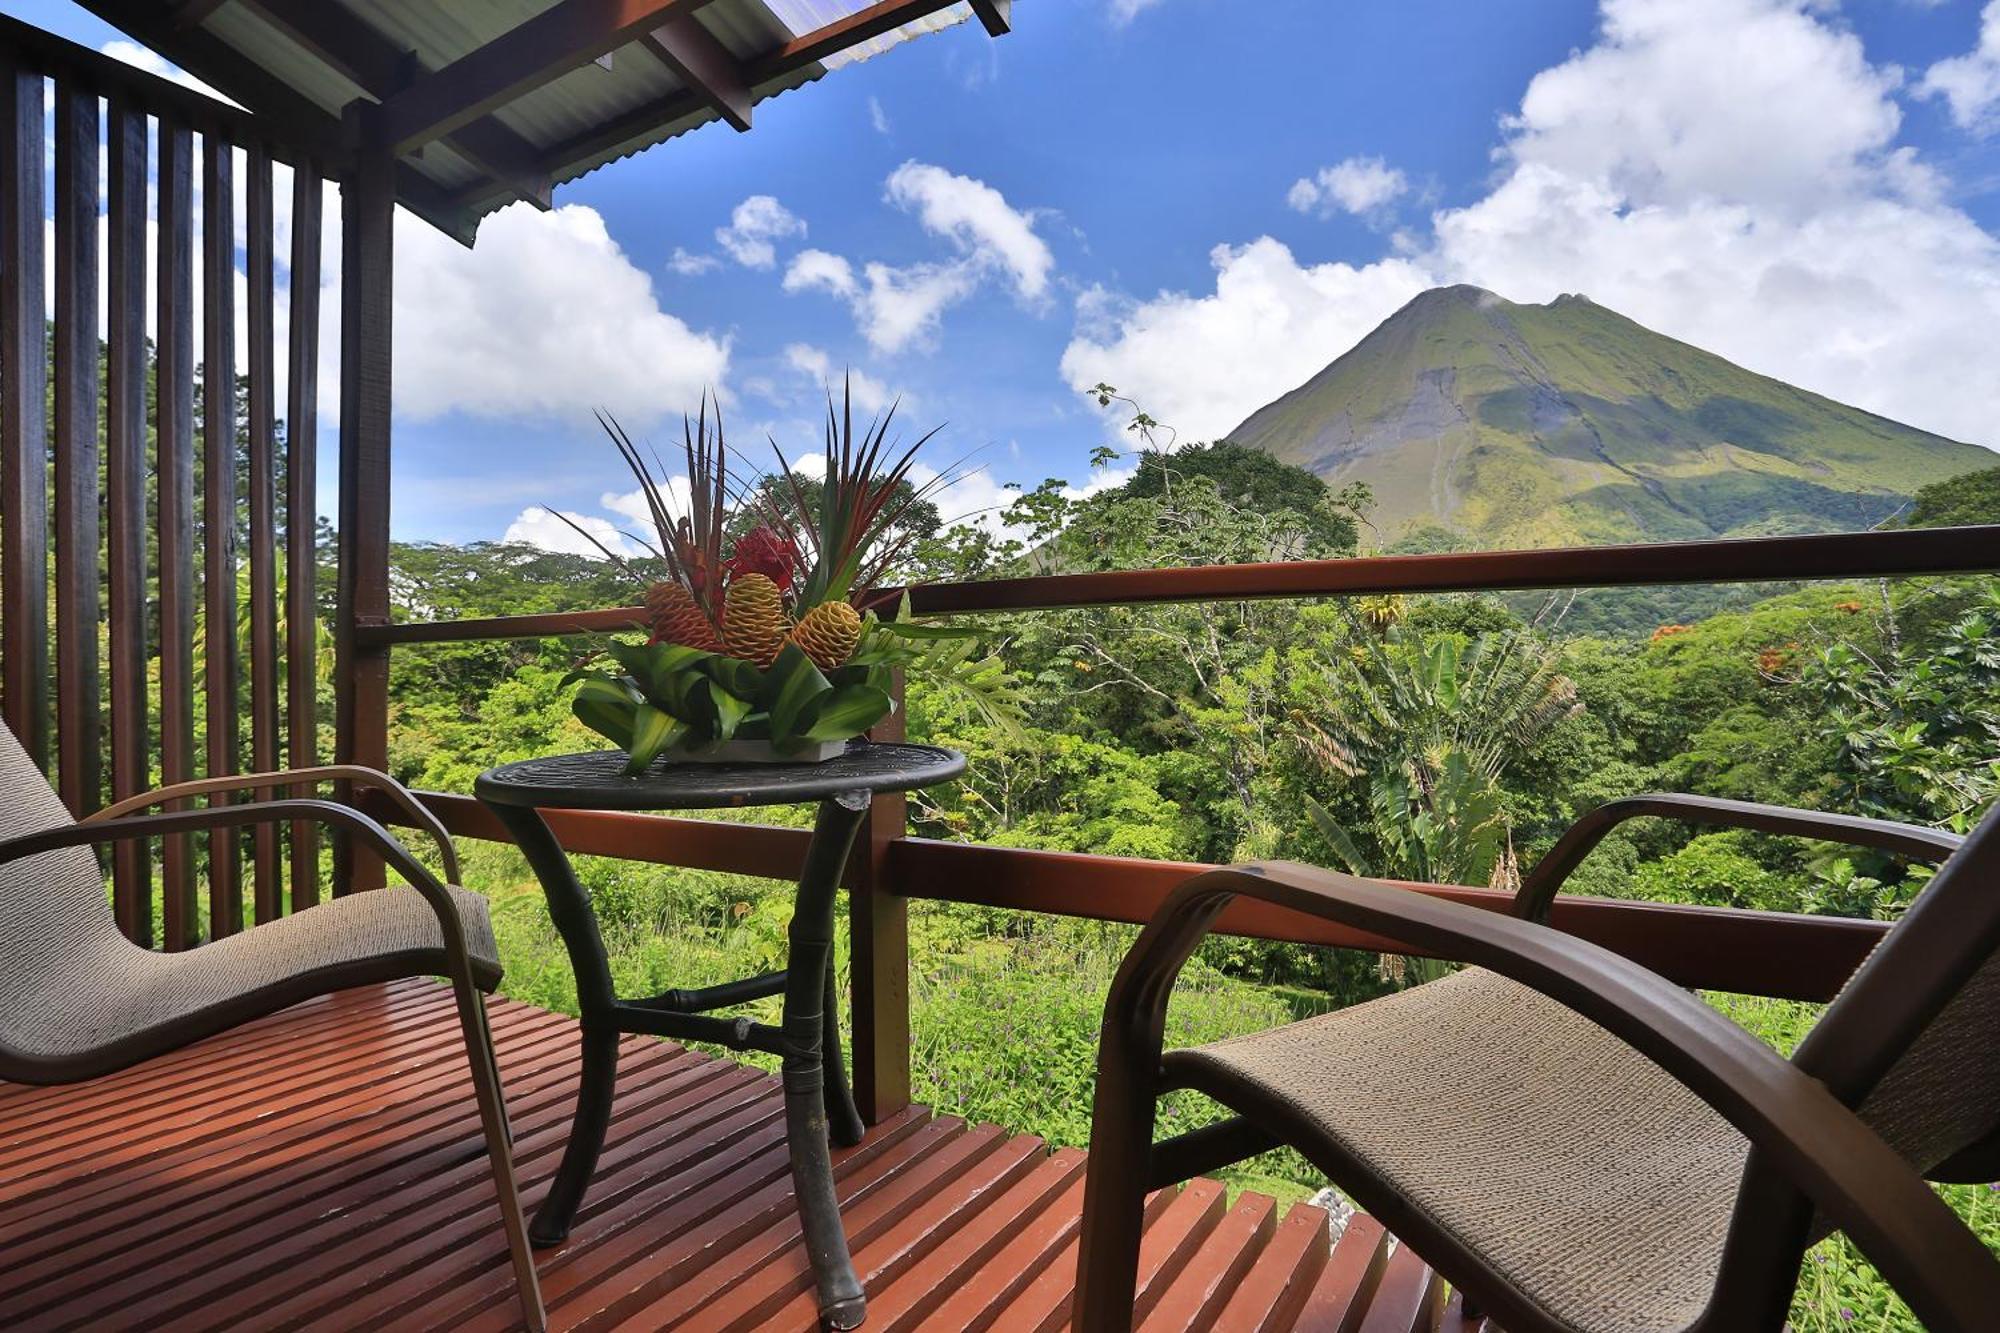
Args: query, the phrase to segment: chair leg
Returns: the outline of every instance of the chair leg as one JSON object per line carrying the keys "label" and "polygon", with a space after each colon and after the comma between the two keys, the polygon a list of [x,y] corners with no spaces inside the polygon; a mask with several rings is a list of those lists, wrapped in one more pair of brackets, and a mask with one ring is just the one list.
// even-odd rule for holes
{"label": "chair leg", "polygon": [[1148,1080],[1115,1058],[1101,1061],[1093,1115],[1079,1249],[1073,1326],[1080,1330],[1129,1330],[1133,1323],[1145,1201],[1150,1180],[1156,1097]]}
{"label": "chair leg", "polygon": [[522,1310],[531,1333],[545,1333],[547,1322],[521,1202],[512,1149],[512,1133],[483,997],[467,978],[453,983],[481,1120]]}

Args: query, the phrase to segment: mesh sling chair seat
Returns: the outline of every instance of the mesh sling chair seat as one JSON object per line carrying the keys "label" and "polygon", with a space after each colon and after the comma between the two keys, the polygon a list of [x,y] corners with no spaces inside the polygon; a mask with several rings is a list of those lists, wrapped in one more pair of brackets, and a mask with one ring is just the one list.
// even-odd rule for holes
{"label": "mesh sling chair seat", "polygon": [[[80,824],[73,819],[7,727],[0,725],[0,1080],[41,1084],[70,1083],[108,1074],[320,994],[399,978],[440,975],[452,983],[516,1282],[530,1327],[540,1329],[544,1319],[515,1179],[509,1129],[481,991],[492,991],[502,974],[484,898],[436,878],[366,815],[333,801],[287,799],[151,815],[128,814],[176,799],[225,790],[295,786],[330,777],[358,779],[383,787],[438,838],[449,877],[456,878],[456,860],[443,829],[387,776],[348,766],[192,782],[119,802]],[[186,952],[162,955],[134,944],[117,928],[93,848],[126,838],[310,818],[342,829],[377,853],[412,886],[343,896]]]}
{"label": "mesh sling chair seat", "polygon": [[[1963,841],[1935,830],[1688,797],[1656,796],[1615,803],[1581,820],[1524,882],[1511,918],[1385,883],[1279,862],[1201,874],[1175,892],[1125,960],[1107,1003],[1078,1275],[1078,1327],[1104,1331],[1129,1324],[1144,1192],[1288,1142],[1510,1332],[1663,1333],[1670,1330],[1775,1329],[1782,1325],[1804,1249],[1835,1226],[1845,1230],[1934,1330],[1989,1327],[2000,1293],[2000,1264],[1923,1181],[1993,1179],[2000,1165],[2000,812]],[[1560,883],[1612,825],[1642,813],[1801,834],[1947,860],[1930,887],[1854,976],[1789,1062],[1701,1001],[1628,960],[1541,924]],[[1161,1051],[1165,1006],[1176,974],[1225,905],[1237,895],[1257,897],[1475,966],[1413,989],[1308,1020],[1187,1050]],[[1153,1145],[1154,1100],[1175,1087],[1199,1089],[1237,1113],[1236,1119]]]}

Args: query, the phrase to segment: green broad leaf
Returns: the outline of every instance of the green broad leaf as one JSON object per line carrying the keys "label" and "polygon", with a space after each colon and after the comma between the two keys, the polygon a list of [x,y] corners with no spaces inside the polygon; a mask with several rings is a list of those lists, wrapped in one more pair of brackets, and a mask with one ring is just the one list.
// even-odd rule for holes
{"label": "green broad leaf", "polygon": [[765,674],[749,663],[742,660],[719,655],[712,655],[698,665],[698,669],[719,686],[747,706],[754,706],[763,690]]}
{"label": "green broad leaf", "polygon": [[739,726],[751,713],[751,705],[733,694],[717,681],[709,680],[707,684],[715,715],[714,739],[718,742],[728,741],[735,735]]}
{"label": "green broad leaf", "polygon": [[767,682],[775,679],[776,685],[768,708],[773,739],[781,742],[799,735],[803,732],[802,716],[809,703],[832,688],[822,673],[795,645],[788,645],[767,675]]}
{"label": "green broad leaf", "polygon": [[762,672],[758,694],[753,702],[761,709],[770,712],[786,683],[801,666],[817,669],[796,643],[787,642],[771,666]]}
{"label": "green broad leaf", "polygon": [[636,710],[633,724],[631,744],[627,747],[628,757],[625,773],[630,777],[641,773],[666,749],[686,736],[688,729],[685,724],[649,704],[639,704]]}
{"label": "green broad leaf", "polygon": [[1318,830],[1353,874],[1366,876],[1368,872],[1365,859],[1348,833],[1318,801],[1307,796],[1306,801],[1309,814]]}
{"label": "green broad leaf", "polygon": [[803,731],[802,739],[808,743],[848,739],[860,734],[889,714],[892,708],[892,701],[886,692],[868,685],[852,685],[831,690],[815,700],[814,715]]}
{"label": "green broad leaf", "polygon": [[654,672],[664,674],[682,671],[714,656],[711,652],[682,645],[663,642],[647,646],[644,651]]}
{"label": "green broad leaf", "polygon": [[587,726],[603,735],[621,749],[629,749],[639,700],[632,689],[622,681],[594,675],[580,683],[572,702],[572,713]]}

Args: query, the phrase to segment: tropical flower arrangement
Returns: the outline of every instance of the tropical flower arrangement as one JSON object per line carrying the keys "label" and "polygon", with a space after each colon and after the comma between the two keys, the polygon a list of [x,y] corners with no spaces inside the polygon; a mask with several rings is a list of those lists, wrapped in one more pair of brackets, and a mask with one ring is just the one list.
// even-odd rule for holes
{"label": "tropical flower arrangement", "polygon": [[[920,664],[935,641],[967,638],[973,629],[911,624],[906,596],[885,618],[877,586],[916,537],[903,521],[917,504],[951,479],[946,472],[914,485],[910,469],[934,430],[905,448],[887,441],[894,408],[857,433],[846,398],[838,410],[829,398],[824,476],[817,483],[800,475],[773,441],[778,470],[745,483],[731,476],[718,407],[683,425],[688,498],[682,506],[614,419],[598,417],[640,487],[659,544],[651,550],[664,574],[645,589],[646,641],[613,640],[575,672],[574,715],[628,753],[627,773],[638,774],[661,756],[694,761],[816,761],[832,757],[891,713],[891,672]],[[986,706],[1007,707],[1004,670],[991,660],[971,664],[963,651],[946,664],[960,680],[984,691]],[[608,557],[634,573],[627,562],[572,523]]]}

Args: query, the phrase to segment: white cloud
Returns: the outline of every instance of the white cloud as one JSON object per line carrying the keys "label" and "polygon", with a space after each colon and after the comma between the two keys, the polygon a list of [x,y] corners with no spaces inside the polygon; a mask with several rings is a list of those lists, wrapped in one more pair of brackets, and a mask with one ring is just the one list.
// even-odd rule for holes
{"label": "white cloud", "polygon": [[1408,182],[1403,172],[1390,166],[1379,157],[1351,157],[1329,167],[1321,168],[1314,176],[1298,179],[1287,194],[1287,203],[1296,211],[1327,218],[1339,211],[1361,216],[1378,213],[1408,190]]}
{"label": "white cloud", "polygon": [[456,411],[483,417],[536,417],[573,420],[601,405],[636,426],[695,405],[705,390],[722,388],[730,353],[727,337],[694,330],[660,307],[652,282],[611,238],[598,212],[573,204],[545,213],[517,203],[486,218],[475,249],[468,250],[406,213],[397,214],[397,281],[395,295],[395,405],[399,414],[420,420]]}
{"label": "white cloud", "polygon": [[1424,285],[1466,281],[1528,303],[1578,291],[1653,328],[1810,390],[1961,439],[2000,444],[2000,388],[1983,353],[2000,321],[2000,240],[1947,201],[1943,179],[1911,149],[1897,146],[1896,71],[1869,64],[1857,39],[1800,0],[1606,0],[1598,43],[1537,76],[1503,129],[1500,176],[1484,198],[1434,215],[1429,235],[1400,238],[1396,251],[1369,265],[1302,264],[1270,237],[1216,250],[1216,288],[1208,295],[1169,293],[1136,304],[1094,292],[1079,303],[1079,327],[1063,358],[1064,375],[1079,387],[1107,379],[1189,439],[1209,438],[1308,377]]}
{"label": "white cloud", "polygon": [[[604,553],[550,509],[538,506],[522,510],[504,532],[503,542],[532,545],[545,551],[582,555],[602,560]],[[563,516],[584,529],[608,550],[621,556],[637,556],[645,554],[625,538],[614,524],[605,518],[561,510]]]}
{"label": "white cloud", "polygon": [[99,46],[100,53],[144,71],[181,85],[232,106],[239,105],[211,86],[168,61],[150,48],[127,40],[116,39]]}
{"label": "white cloud", "polygon": [[[975,526],[984,528],[997,537],[1027,540],[1030,535],[1028,528],[1007,522],[1007,510],[1023,491],[996,481],[987,469],[968,470],[930,494],[945,526]],[[1124,484],[1135,474],[1136,467],[1099,470],[1082,487],[1064,486],[1061,494],[1073,502]],[[931,484],[940,473],[920,462],[912,467],[912,482],[920,488]]]}
{"label": "white cloud", "polygon": [[760,194],[747,197],[734,208],[729,225],[715,230],[715,240],[737,263],[750,268],[771,269],[776,263],[775,241],[805,234],[807,225],[773,196]]}
{"label": "white cloud", "polygon": [[894,171],[886,182],[885,198],[906,210],[914,210],[925,229],[952,240],[964,256],[1000,265],[1011,275],[1018,293],[1025,298],[1039,298],[1045,291],[1054,260],[1048,246],[1035,234],[1031,217],[1009,206],[1001,192],[978,180],[949,172],[933,165],[908,160]]}
{"label": "white cloud", "polygon": [[801,251],[794,257],[783,279],[783,290],[790,292],[819,289],[844,298],[851,298],[858,289],[851,264],[844,257],[821,250],[809,248]]}
{"label": "white cloud", "polygon": [[1955,125],[1984,134],[2000,128],[2000,0],[1990,0],[1983,12],[1978,43],[1972,52],[1936,62],[1927,71],[1915,89],[1920,96],[1945,98]]}
{"label": "white cloud", "polygon": [[893,129],[886,111],[878,98],[870,94],[867,100],[867,104],[871,126],[878,134],[889,135]]}
{"label": "white cloud", "polygon": [[905,396],[900,396],[879,380],[849,366],[835,371],[830,355],[822,349],[805,343],[792,343],[783,350],[787,363],[817,389],[833,394],[837,401],[844,387],[851,394],[854,407],[860,412],[872,416],[881,412],[901,397],[902,410],[908,410],[911,401]]}
{"label": "white cloud", "polygon": [[1009,283],[1019,299],[1032,305],[1045,299],[1054,259],[1045,242],[1034,233],[1032,216],[1011,207],[1000,193],[984,183],[926,164],[906,161],[886,181],[885,199],[916,214],[924,230],[951,242],[956,254],[952,259],[895,265],[870,260],[857,272],[846,257],[812,248],[795,255],[782,281],[786,292],[821,290],[850,304],[858,327],[876,352],[893,353],[935,340],[945,311],[972,296],[989,276]]}
{"label": "white cloud", "polygon": [[1140,13],[1159,4],[1162,0],[1109,0],[1109,14],[1115,26],[1123,26],[1128,24]]}
{"label": "white cloud", "polygon": [[668,268],[675,273],[684,276],[697,276],[720,268],[721,258],[711,254],[691,252],[677,245],[668,261]]}
{"label": "white cloud", "polygon": [[1241,247],[1217,246],[1210,256],[1217,273],[1215,293],[1202,297],[1165,292],[1149,302],[1131,303],[1094,289],[1079,302],[1080,331],[1062,356],[1062,373],[1078,387],[1106,380],[1134,398],[1154,417],[1174,427],[1182,441],[1208,440],[1224,434],[1261,405],[1297,386],[1431,282],[1430,274],[1412,262],[1393,258],[1358,268],[1341,262],[1302,267],[1285,245],[1267,236]]}

